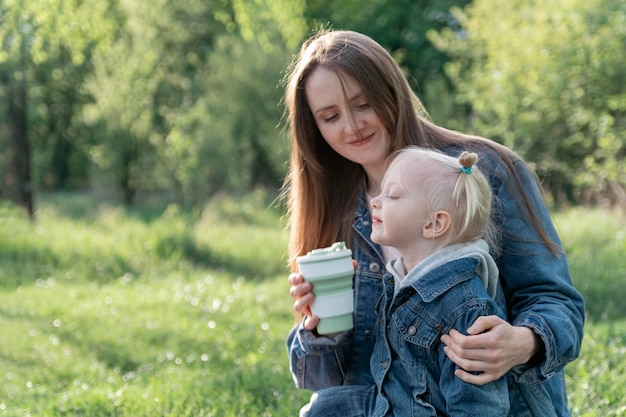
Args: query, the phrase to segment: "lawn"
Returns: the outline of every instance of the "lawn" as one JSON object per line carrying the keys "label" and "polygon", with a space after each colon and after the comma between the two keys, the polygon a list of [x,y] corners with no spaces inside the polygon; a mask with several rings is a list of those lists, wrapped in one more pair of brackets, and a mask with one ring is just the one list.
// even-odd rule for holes
{"label": "lawn", "polygon": [[[28,222],[20,211],[6,202],[0,205],[0,416],[295,416],[300,405],[308,399],[308,393],[296,390],[289,375],[284,339],[293,321],[287,285],[284,220],[266,204],[264,193],[256,193],[239,200],[218,197],[202,211],[184,212],[175,205],[128,210],[85,195],[61,194],[41,198],[37,222]],[[626,308],[622,302],[626,297],[626,217],[604,211],[573,209],[554,216],[569,257],[575,283],[587,300],[588,320],[581,358],[567,368],[570,402],[575,416],[626,415]]]}

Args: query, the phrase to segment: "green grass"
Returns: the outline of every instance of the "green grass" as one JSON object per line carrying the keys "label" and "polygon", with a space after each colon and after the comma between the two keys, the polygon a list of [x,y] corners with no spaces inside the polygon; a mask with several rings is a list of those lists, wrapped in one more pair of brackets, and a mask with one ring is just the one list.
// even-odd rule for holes
{"label": "green grass", "polygon": [[292,416],[309,395],[293,388],[283,341],[293,321],[287,289],[284,226],[277,215],[268,210],[258,211],[263,196],[250,196],[246,201],[217,201],[200,213],[183,214],[176,206],[167,207],[160,216],[144,216],[72,195],[41,201],[37,223],[27,222],[19,211],[5,203],[0,208],[0,416]]}
{"label": "green grass", "polygon": [[555,216],[555,222],[559,230],[568,258],[574,284],[581,292],[585,298],[587,317],[581,357],[566,368],[570,404],[574,416],[626,416],[626,328],[626,215],[601,210],[573,209]]}
{"label": "green grass", "polygon": [[[260,191],[237,201],[225,197],[217,198],[202,211],[187,213],[174,206],[129,211],[85,195],[61,194],[46,197],[39,202],[38,221],[30,222],[12,205],[0,202],[0,416],[294,416],[310,394],[295,389],[289,374],[284,340],[293,320],[286,281],[286,234],[283,221],[274,211],[263,209],[265,197]],[[575,283],[587,299],[588,320],[581,358],[567,367],[570,401],[575,416],[626,415],[626,319],[626,268],[625,217],[607,212],[578,209],[555,216],[568,255]]]}

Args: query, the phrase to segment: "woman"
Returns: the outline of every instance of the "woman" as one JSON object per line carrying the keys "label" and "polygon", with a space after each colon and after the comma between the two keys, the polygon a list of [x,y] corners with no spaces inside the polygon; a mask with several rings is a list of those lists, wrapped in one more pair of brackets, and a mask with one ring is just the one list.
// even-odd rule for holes
{"label": "woman", "polygon": [[[526,401],[528,390],[540,391],[545,401],[532,405],[539,415],[569,415],[565,389],[564,366],[579,355],[583,331],[584,304],[581,296],[572,286],[567,263],[535,177],[521,158],[508,149],[492,141],[447,130],[426,120],[426,112],[410,88],[397,63],[380,45],[365,35],[348,31],[319,32],[306,42],[292,67],[287,81],[286,98],[292,141],[292,156],[284,190],[290,214],[290,259],[293,272],[289,278],[295,311],[305,317],[293,329],[287,340],[293,376],[298,387],[315,391],[336,385],[371,385],[373,381],[369,368],[376,314],[374,308],[384,288],[385,261],[395,256],[390,249],[371,242],[371,218],[366,200],[379,193],[387,159],[391,153],[410,145],[435,148],[454,157],[466,150],[480,154],[479,169],[489,177],[495,199],[494,221],[502,230],[501,253],[495,257],[501,275],[497,299],[507,313],[508,322],[494,316],[481,317],[463,334],[453,331],[442,337],[446,353],[459,367],[455,374],[467,383],[484,384],[499,378],[510,370],[511,415],[515,415],[515,402]],[[311,314],[312,289],[296,271],[295,258],[313,249],[328,246],[338,240],[349,242],[357,265],[354,279],[355,307],[353,331],[325,337],[317,335],[315,329],[318,319]],[[312,405],[325,399],[314,395]]]}

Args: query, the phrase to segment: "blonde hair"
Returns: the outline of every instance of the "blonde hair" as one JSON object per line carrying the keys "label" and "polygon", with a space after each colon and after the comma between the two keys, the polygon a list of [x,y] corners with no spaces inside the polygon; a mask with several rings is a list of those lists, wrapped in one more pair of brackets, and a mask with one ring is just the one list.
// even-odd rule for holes
{"label": "blonde hair", "polygon": [[487,139],[448,130],[429,121],[426,110],[411,89],[402,71],[396,62],[382,46],[367,36],[353,31],[334,31],[322,30],[304,42],[300,51],[288,69],[286,77],[285,109],[291,137],[291,154],[289,171],[285,179],[281,194],[287,201],[290,228],[289,259],[292,270],[297,270],[295,258],[315,248],[326,247],[339,239],[352,246],[352,226],[358,196],[367,178],[361,166],[342,157],[332,150],[321,135],[308,104],[304,86],[309,75],[319,67],[335,72],[341,81],[348,75],[361,85],[370,105],[391,136],[389,154],[410,145],[440,149],[449,146],[486,152],[497,153],[508,167],[517,191],[511,194],[519,198],[519,208],[528,212],[542,241],[552,249],[553,243],[542,229],[513,166],[521,158],[505,147]]}
{"label": "blonde hair", "polygon": [[[476,165],[479,159],[476,153],[464,151],[457,159],[453,157],[431,149],[426,149],[414,146],[410,146],[395,153],[392,157],[389,168],[423,163],[429,174],[424,178],[420,178],[419,186],[424,190],[428,211],[433,214],[439,211],[449,212],[452,219],[451,227],[442,243],[442,247],[452,244],[470,241],[477,238],[485,239],[494,253],[498,253],[499,243],[499,233],[492,220],[493,193],[489,182]],[[408,188],[407,182],[408,178],[400,178],[403,188]],[[429,161],[433,164],[424,164]]]}

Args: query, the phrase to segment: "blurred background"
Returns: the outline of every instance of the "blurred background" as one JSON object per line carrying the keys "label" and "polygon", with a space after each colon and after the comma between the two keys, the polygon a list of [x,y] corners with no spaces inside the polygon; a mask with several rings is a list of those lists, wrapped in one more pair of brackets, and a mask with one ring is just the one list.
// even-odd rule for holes
{"label": "blurred background", "polygon": [[353,29],[372,36],[394,56],[435,122],[449,128],[485,136],[509,146],[523,156],[538,173],[568,258],[574,284],[585,297],[587,318],[581,356],[565,369],[573,417],[626,415],[626,211],[626,2],[622,0],[237,0],[0,0],[0,416],[181,417],[294,416],[311,395],[294,387],[283,342],[294,321],[288,285],[286,214],[277,199],[291,152],[283,116],[283,77],[303,41],[320,28]]}
{"label": "blurred background", "polygon": [[610,0],[556,0],[536,1],[454,0],[211,0],[45,0],[5,0],[0,3],[0,199],[12,200],[36,217],[38,196],[63,191],[89,192],[128,207],[154,197],[189,207],[204,205],[217,194],[242,195],[260,187],[274,194],[280,188],[287,166],[289,146],[283,121],[283,76],[303,40],[319,27],[357,30],[372,36],[396,58],[436,123],[447,127],[486,136],[513,148],[532,164],[542,179],[552,209],[577,205],[626,206],[626,117],[626,2]]}

